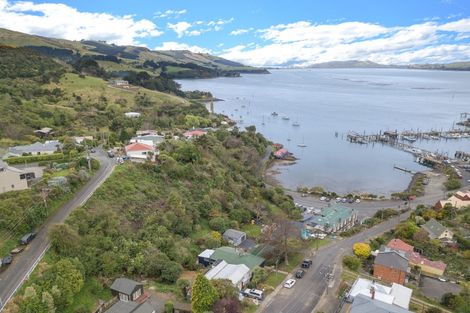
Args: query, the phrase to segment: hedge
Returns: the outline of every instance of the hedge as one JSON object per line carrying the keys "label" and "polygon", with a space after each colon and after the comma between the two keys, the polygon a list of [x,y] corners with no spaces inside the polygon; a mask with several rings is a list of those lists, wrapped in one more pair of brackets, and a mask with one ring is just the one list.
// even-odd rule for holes
{"label": "hedge", "polygon": [[66,156],[62,153],[53,153],[55,154],[38,155],[24,156],[14,157],[10,157],[4,160],[5,161],[10,165],[27,163],[31,163],[45,161],[49,161],[60,160],[68,158],[68,156]]}

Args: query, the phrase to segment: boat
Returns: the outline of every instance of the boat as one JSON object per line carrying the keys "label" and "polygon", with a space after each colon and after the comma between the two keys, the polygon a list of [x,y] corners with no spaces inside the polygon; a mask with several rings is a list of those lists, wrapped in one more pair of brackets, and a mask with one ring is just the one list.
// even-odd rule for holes
{"label": "boat", "polygon": [[295,127],[299,127],[301,125],[297,122],[295,122],[291,125]]}
{"label": "boat", "polygon": [[410,142],[414,142],[418,139],[414,136],[410,135],[406,135],[402,137],[402,139]]}
{"label": "boat", "polygon": [[289,120],[290,118],[286,116],[283,116],[282,119],[285,120]]}
{"label": "boat", "polygon": [[307,147],[307,145],[305,144],[299,144],[296,146],[304,148],[305,147]]}
{"label": "boat", "polygon": [[274,116],[278,116],[278,113],[276,112],[272,112],[271,115]]}

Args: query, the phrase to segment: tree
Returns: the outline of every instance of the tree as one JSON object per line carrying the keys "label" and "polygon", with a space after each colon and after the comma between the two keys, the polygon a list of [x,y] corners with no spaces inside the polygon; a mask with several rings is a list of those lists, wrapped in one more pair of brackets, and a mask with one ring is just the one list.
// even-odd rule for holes
{"label": "tree", "polygon": [[233,298],[223,298],[221,299],[214,305],[213,310],[214,313],[240,313],[242,312],[242,308],[240,303],[238,299],[231,297]]}
{"label": "tree", "polygon": [[423,243],[429,240],[429,235],[427,231],[421,228],[420,230],[416,232],[413,236],[413,240],[418,242]]}
{"label": "tree", "polygon": [[54,251],[58,254],[62,256],[69,257],[77,255],[80,250],[80,237],[76,231],[68,224],[54,224],[49,233],[49,237],[51,241],[51,246]]}
{"label": "tree", "polygon": [[267,279],[268,273],[265,268],[262,268],[258,267],[254,269],[251,282],[256,286],[265,280]]}
{"label": "tree", "polygon": [[361,265],[361,262],[359,258],[355,256],[352,256],[348,255],[343,257],[343,264],[351,270],[356,271],[358,270]]}
{"label": "tree", "polygon": [[353,250],[354,254],[362,259],[366,259],[370,256],[371,252],[371,249],[369,244],[365,243],[362,243],[358,242],[360,243],[355,243],[353,246]]}
{"label": "tree", "polygon": [[230,280],[226,279],[215,279],[217,280],[212,280],[210,281],[217,291],[219,298],[237,298],[239,293],[238,289],[234,286]]}
{"label": "tree", "polygon": [[165,313],[173,313],[174,311],[174,307],[173,302],[169,301],[165,303]]}
{"label": "tree", "polygon": [[267,228],[264,234],[264,240],[276,250],[279,257],[284,259],[285,264],[289,265],[288,254],[293,251],[297,245],[296,244],[300,239],[300,231],[295,225],[292,221],[283,216],[276,216],[274,219],[274,223]]}
{"label": "tree", "polygon": [[189,290],[191,285],[189,281],[181,278],[177,280],[176,284],[177,288],[180,293],[181,296],[186,300],[189,294]]}
{"label": "tree", "polygon": [[204,275],[198,274],[193,284],[192,289],[192,297],[191,301],[192,305],[192,311],[195,313],[204,313],[211,310],[215,302],[218,298],[217,290],[214,287]]}
{"label": "tree", "polygon": [[181,274],[182,268],[180,264],[173,261],[168,261],[162,269],[161,271],[160,280],[164,282],[171,283],[175,283]]}

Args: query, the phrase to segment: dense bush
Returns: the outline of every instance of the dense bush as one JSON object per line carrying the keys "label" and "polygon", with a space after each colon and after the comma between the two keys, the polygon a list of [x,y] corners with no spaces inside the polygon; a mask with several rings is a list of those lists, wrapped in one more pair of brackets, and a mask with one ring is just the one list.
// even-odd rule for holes
{"label": "dense bush", "polygon": [[350,256],[348,255],[343,257],[343,261],[342,261],[345,266],[351,270],[356,271],[360,268],[361,265],[361,261],[358,257],[354,256]]}

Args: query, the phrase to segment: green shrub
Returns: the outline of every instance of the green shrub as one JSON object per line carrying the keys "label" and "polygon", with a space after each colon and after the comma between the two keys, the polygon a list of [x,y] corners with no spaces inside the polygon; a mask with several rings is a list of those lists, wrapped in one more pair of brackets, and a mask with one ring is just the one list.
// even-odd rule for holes
{"label": "green shrub", "polygon": [[351,270],[356,271],[360,268],[361,264],[361,260],[357,257],[356,256],[352,256],[346,255],[348,256],[343,257],[343,264],[348,268]]}
{"label": "green shrub", "polygon": [[174,311],[174,307],[173,302],[169,301],[165,303],[165,313],[173,313]]}

